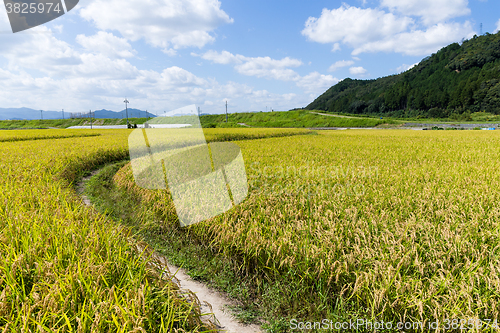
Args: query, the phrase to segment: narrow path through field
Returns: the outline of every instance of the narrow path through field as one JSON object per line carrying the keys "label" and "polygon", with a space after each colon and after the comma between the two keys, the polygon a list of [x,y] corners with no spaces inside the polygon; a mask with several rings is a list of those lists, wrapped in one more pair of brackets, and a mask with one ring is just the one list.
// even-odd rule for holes
{"label": "narrow path through field", "polygon": [[[217,325],[220,329],[219,332],[238,333],[252,333],[263,332],[258,325],[244,325],[237,321],[229,312],[228,307],[236,305],[235,303],[217,291],[208,287],[204,284],[193,280],[182,268],[169,264],[167,258],[161,254],[154,252],[154,258],[164,266],[160,268],[167,268],[169,272],[174,274],[181,289],[189,290],[196,294],[200,302],[202,313],[214,313]],[[92,205],[88,197],[83,194],[85,187],[85,183],[93,176],[97,174],[100,170],[95,170],[88,176],[83,178],[81,182],[77,184],[76,188],[86,206]],[[138,251],[142,251],[141,245],[137,244]]]}

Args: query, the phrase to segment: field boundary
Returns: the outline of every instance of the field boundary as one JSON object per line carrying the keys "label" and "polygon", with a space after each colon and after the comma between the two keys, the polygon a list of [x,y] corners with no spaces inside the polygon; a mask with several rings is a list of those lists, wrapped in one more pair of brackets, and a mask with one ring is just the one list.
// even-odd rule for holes
{"label": "field boundary", "polygon": [[[200,311],[203,315],[202,319],[208,324],[216,325],[220,332],[237,333],[255,333],[262,332],[261,328],[255,324],[242,324],[232,315],[230,309],[238,308],[239,304],[233,300],[229,299],[225,294],[208,286],[204,283],[196,281],[181,267],[171,264],[167,257],[159,253],[145,241],[137,241],[136,246],[139,253],[146,251],[150,254],[160,271],[168,271],[172,280],[181,290],[185,290],[188,294],[193,295],[198,301],[194,303],[200,308]],[[88,182],[94,177],[99,177],[99,175],[107,166],[92,171],[90,175],[85,177],[77,184],[76,188],[84,203],[95,208],[85,191]],[[120,161],[114,164],[120,163]]]}

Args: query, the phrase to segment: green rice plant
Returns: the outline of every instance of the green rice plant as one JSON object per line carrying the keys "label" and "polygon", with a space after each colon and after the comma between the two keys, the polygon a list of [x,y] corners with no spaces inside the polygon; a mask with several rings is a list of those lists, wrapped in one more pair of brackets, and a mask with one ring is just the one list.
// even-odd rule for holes
{"label": "green rice plant", "polygon": [[[279,318],[317,321],[326,318],[336,321],[359,319],[398,322],[421,322],[426,327],[437,320],[442,324],[437,331],[449,331],[444,326],[447,320],[492,320],[480,328],[474,327],[471,331],[497,331],[493,324],[500,319],[500,177],[499,169],[500,137],[495,131],[466,131],[351,130],[347,131],[326,131],[314,136],[296,136],[237,142],[243,152],[249,181],[249,196],[243,203],[222,215],[187,228],[189,236],[203,241],[235,262],[235,271],[242,276],[252,275],[259,287],[260,303],[266,310],[267,319]],[[159,217],[157,230],[167,234],[169,229],[177,228],[176,212],[168,191],[153,191],[138,188],[134,183],[129,165],[115,175],[115,184],[141,198],[145,217],[152,211]]]}
{"label": "green rice plant", "polygon": [[[146,243],[139,246],[134,234],[118,222],[84,205],[73,188],[83,175],[106,163],[128,159],[128,136],[132,130],[44,130],[0,131],[0,330],[7,332],[37,331],[42,332],[214,332],[216,326],[201,319],[198,299],[191,293],[181,291],[169,272],[159,270],[159,265]],[[252,138],[310,133],[302,130],[246,130],[230,134],[215,130],[207,134],[209,140]]]}
{"label": "green rice plant", "polygon": [[207,142],[226,141],[248,140],[259,139],[274,137],[280,137],[310,134],[316,134],[316,132],[305,129],[283,128],[212,128],[204,128],[203,130]]}
{"label": "green rice plant", "polygon": [[[150,249],[139,250],[133,236],[114,221],[84,205],[71,187],[84,172],[103,163],[127,158],[127,138],[129,131],[98,131],[99,136],[17,141],[0,143],[0,327],[4,332],[127,332],[131,331],[164,332],[214,332],[214,326],[201,320],[198,300],[191,294],[182,293],[168,272],[160,272]],[[25,138],[29,138],[26,132],[13,134]],[[37,132],[31,132],[33,138],[40,138]]]}
{"label": "green rice plant", "polygon": [[84,137],[98,136],[101,134],[94,132],[90,131],[74,130],[52,130],[34,130],[12,131],[0,131],[0,142],[8,142],[19,141],[36,140],[59,139],[69,138]]}

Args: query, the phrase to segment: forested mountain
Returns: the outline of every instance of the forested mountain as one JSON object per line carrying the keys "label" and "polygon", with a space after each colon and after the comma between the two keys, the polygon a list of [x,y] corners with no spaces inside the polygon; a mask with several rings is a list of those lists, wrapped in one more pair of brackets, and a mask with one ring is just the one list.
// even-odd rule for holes
{"label": "forested mountain", "polygon": [[500,115],[500,33],[494,34],[487,33],[481,37],[476,36],[460,44],[454,43],[423,59],[418,65],[403,73],[374,80],[355,80],[348,78],[333,86],[305,108],[311,110],[321,110],[339,113],[364,114],[400,117],[426,117],[464,119],[474,112],[484,111]]}

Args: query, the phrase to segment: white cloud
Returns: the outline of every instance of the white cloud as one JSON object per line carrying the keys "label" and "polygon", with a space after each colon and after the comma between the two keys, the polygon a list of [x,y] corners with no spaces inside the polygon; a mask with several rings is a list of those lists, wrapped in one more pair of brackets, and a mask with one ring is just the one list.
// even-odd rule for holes
{"label": "white cloud", "polygon": [[433,26],[425,30],[418,30],[396,34],[383,39],[363,44],[354,49],[352,54],[357,55],[361,53],[374,52],[394,52],[409,55],[427,55],[437,51],[443,47],[449,44],[465,38],[470,38],[475,34],[469,21],[463,24],[457,23],[441,23]]}
{"label": "white cloud", "polygon": [[[0,62],[7,64],[0,67],[0,104],[15,107],[23,106],[47,110],[59,110],[63,108],[68,112],[81,112],[103,108],[118,110],[123,108],[123,99],[126,95],[131,102],[130,107],[146,109],[155,113],[195,103],[203,106],[203,112],[222,112],[224,107],[218,102],[226,98],[231,98],[230,111],[264,110],[266,105],[278,110],[308,105],[313,97],[300,93],[279,94],[231,81],[220,83],[214,79],[201,77],[178,66],[171,66],[158,70],[137,68],[127,59],[136,55],[126,34],[112,33],[108,31],[102,31],[90,36],[80,35],[74,40],[74,45],[59,39],[45,25],[33,29],[28,33],[0,34]],[[322,75],[316,72],[302,77],[293,70],[303,65],[302,61],[288,57],[277,59],[266,57],[248,57],[228,52],[207,52],[204,56],[207,60],[230,65],[242,74],[286,81],[316,95],[339,80],[329,75]],[[181,44],[172,38],[164,45],[174,52]],[[7,22],[0,12],[0,24],[9,27]],[[137,22],[133,13],[129,20]],[[141,31],[129,33],[140,35]],[[154,24],[146,20],[148,26]],[[152,44],[152,39],[145,38]]]}
{"label": "white cloud", "polygon": [[293,93],[279,94],[273,93],[266,90],[255,90],[246,85],[233,82],[228,82],[227,84],[221,85],[215,84],[213,87],[213,93],[209,96],[214,98],[209,101],[217,101],[204,104],[206,108],[210,107],[214,110],[221,112],[225,110],[224,100],[228,99],[228,112],[234,112],[254,111],[265,110],[266,106],[275,110],[287,110],[298,105],[306,105],[311,102],[302,95],[297,95]]}
{"label": "white cloud", "polygon": [[80,10],[80,14],[84,19],[94,22],[100,30],[118,30],[122,36],[131,41],[136,41],[142,38],[155,47],[161,47],[166,54],[175,54],[175,50],[187,47],[202,47],[216,39],[210,33],[219,26],[226,23],[230,23],[234,21],[220,8],[221,4],[218,0],[151,0],[147,1],[139,0],[96,0]]}
{"label": "white cloud", "polygon": [[500,18],[498,22],[497,21],[497,26],[495,31],[494,32],[494,33],[498,33],[500,30]]}
{"label": "white cloud", "polygon": [[350,74],[355,75],[363,75],[368,71],[365,68],[361,67],[350,67],[349,70]]}
{"label": "white cloud", "polygon": [[374,40],[378,40],[390,35],[404,31],[413,23],[413,20],[407,17],[398,17],[391,13],[387,13],[381,10],[375,9],[364,9],[353,7],[343,4],[340,8],[331,10],[323,9],[320,18],[309,17],[302,32],[309,40],[321,43],[336,43],[340,42],[352,46],[356,46]]}
{"label": "white cloud", "polygon": [[[111,59],[101,54],[82,54],[80,57],[81,63],[71,67],[64,72],[65,76],[70,77],[80,77],[108,79],[122,79],[124,80],[133,79],[139,75],[139,70],[124,59]],[[52,69],[57,72],[57,68]]]}
{"label": "white cloud", "polygon": [[52,26],[54,30],[58,33],[62,33],[63,31],[63,25],[54,25]]}
{"label": "white cloud", "polygon": [[[70,112],[101,108],[120,109],[123,96],[127,96],[134,100],[136,107],[163,108],[165,104],[180,106],[195,103],[202,103],[209,95],[217,95],[221,88],[215,82],[201,78],[177,66],[166,68],[161,71],[140,70],[124,59],[115,59],[111,47],[101,52],[79,52],[66,42],[59,40],[44,25],[33,29],[36,33],[0,34],[1,51],[0,60],[6,60],[6,65],[0,68],[0,105],[8,105],[14,107],[24,106],[49,110],[57,110],[64,108]],[[98,42],[100,38],[107,39],[120,45],[124,40],[107,34],[98,35],[90,37],[80,36],[79,41],[90,49],[94,45],[101,46]]]}
{"label": "white cloud", "polygon": [[[202,58],[206,60],[212,61],[213,63],[222,64],[230,64],[232,63],[239,64],[245,61],[246,57],[239,55],[234,55],[231,53],[227,51],[223,50],[223,51],[219,53],[219,52],[212,50],[208,50],[205,54],[201,55]],[[196,56],[200,56],[196,54],[194,54],[196,53],[191,53],[191,55]]]}
{"label": "white cloud", "polygon": [[340,68],[350,66],[355,62],[351,60],[342,60],[336,62],[329,67],[328,71],[332,72],[337,70]]}
{"label": "white cloud", "polygon": [[[230,97],[232,112],[264,109],[266,105],[272,105],[275,110],[290,108],[310,102],[303,95],[287,94],[276,94],[231,81],[221,85],[213,79],[205,79],[177,66],[172,66],[159,71],[138,69],[125,59],[117,59],[111,58],[102,53],[77,52],[68,44],[49,34],[18,34],[15,39],[8,35],[0,37],[9,39],[0,56],[6,59],[8,65],[0,68],[0,105],[8,105],[12,107],[28,107],[47,110],[59,110],[63,108],[68,112],[80,112],[98,108],[105,108],[116,110],[123,108],[123,97],[127,96],[131,102],[130,106],[142,109],[148,109],[154,113],[195,103],[203,106],[203,112],[222,112],[223,104],[216,102]],[[250,63],[257,67],[245,68],[249,71],[264,68],[278,69],[298,65],[299,61],[287,58],[276,60],[265,57],[248,59],[240,64]],[[49,31],[46,27],[41,30]]]}
{"label": "white cloud", "polygon": [[[268,78],[279,80],[288,81],[295,80],[298,76],[298,74],[288,67],[298,67],[304,64],[300,60],[287,57],[279,60],[273,59],[269,57],[247,57],[239,54],[235,55],[227,51],[218,52],[211,50],[200,56],[204,59],[220,64],[233,64],[237,72],[244,75]],[[195,56],[199,56],[197,54],[191,53]]]}
{"label": "white cloud", "polygon": [[468,0],[382,0],[381,5],[386,7],[393,11],[409,16],[419,16],[425,25],[432,25],[437,23],[441,23],[449,19],[470,14],[472,12],[468,7]]}
{"label": "white cloud", "polygon": [[94,36],[77,35],[76,41],[86,49],[91,52],[97,53],[101,53],[109,57],[118,57],[125,58],[134,56],[136,52],[132,47],[127,41],[126,39],[117,37],[111,33],[100,31]]}
{"label": "white cloud", "polygon": [[51,30],[44,26],[39,26],[28,32],[15,34],[0,34],[0,45],[2,45],[1,55],[7,59],[9,69],[24,68],[38,70],[46,73],[57,74],[62,74],[63,72],[70,71],[72,67],[81,64],[82,61],[80,55],[67,43],[56,38],[51,34]]}
{"label": "white cloud", "polygon": [[396,69],[397,73],[401,73],[406,71],[416,66],[417,65],[419,64],[417,63],[416,63],[412,65],[403,64]]}
{"label": "white cloud", "polygon": [[245,62],[234,67],[239,73],[250,76],[265,77],[286,81],[294,80],[299,75],[295,72],[287,67],[297,67],[302,65],[302,61],[287,57],[280,60],[272,59],[269,57],[256,57],[254,58],[247,58]]}
{"label": "white cloud", "polygon": [[[235,55],[226,51],[218,52],[211,50],[202,55],[192,53],[193,56],[199,56],[214,63],[223,64],[228,64],[233,65],[237,72],[244,75],[260,77],[285,81],[294,81],[298,87],[308,93],[315,94],[323,92],[324,90],[340,81],[330,75],[324,75],[317,72],[313,72],[303,77],[289,67],[298,67],[304,64],[300,60],[287,57],[279,60],[273,59],[269,57],[248,57],[237,54]],[[350,64],[344,65],[349,66]]]}
{"label": "white cloud", "polygon": [[[449,44],[474,35],[474,31],[470,22],[460,23],[450,23],[442,22],[420,28],[413,19],[407,16],[401,16],[400,12],[408,10],[418,2],[407,0],[400,2],[390,0],[382,0],[385,4],[397,13],[388,13],[378,9],[365,9],[343,5],[337,9],[329,10],[324,8],[319,18],[311,17],[306,21],[302,34],[312,41],[320,43],[333,43],[333,50],[341,47],[335,45],[341,43],[353,48],[352,55],[370,52],[393,52],[416,56],[430,54]],[[415,12],[417,16],[421,16],[425,23],[432,22],[438,18],[454,17],[460,14],[467,13],[467,0],[450,0],[457,6],[454,10],[432,16],[425,16],[425,8]],[[445,3],[441,0],[436,0],[433,8],[445,8]],[[424,0],[432,2],[435,0]]]}
{"label": "white cloud", "polygon": [[318,94],[322,93],[333,85],[339,82],[339,79],[335,78],[330,75],[324,75],[317,72],[313,72],[305,76],[301,77],[296,80],[296,85],[301,88],[306,92],[312,94]]}

